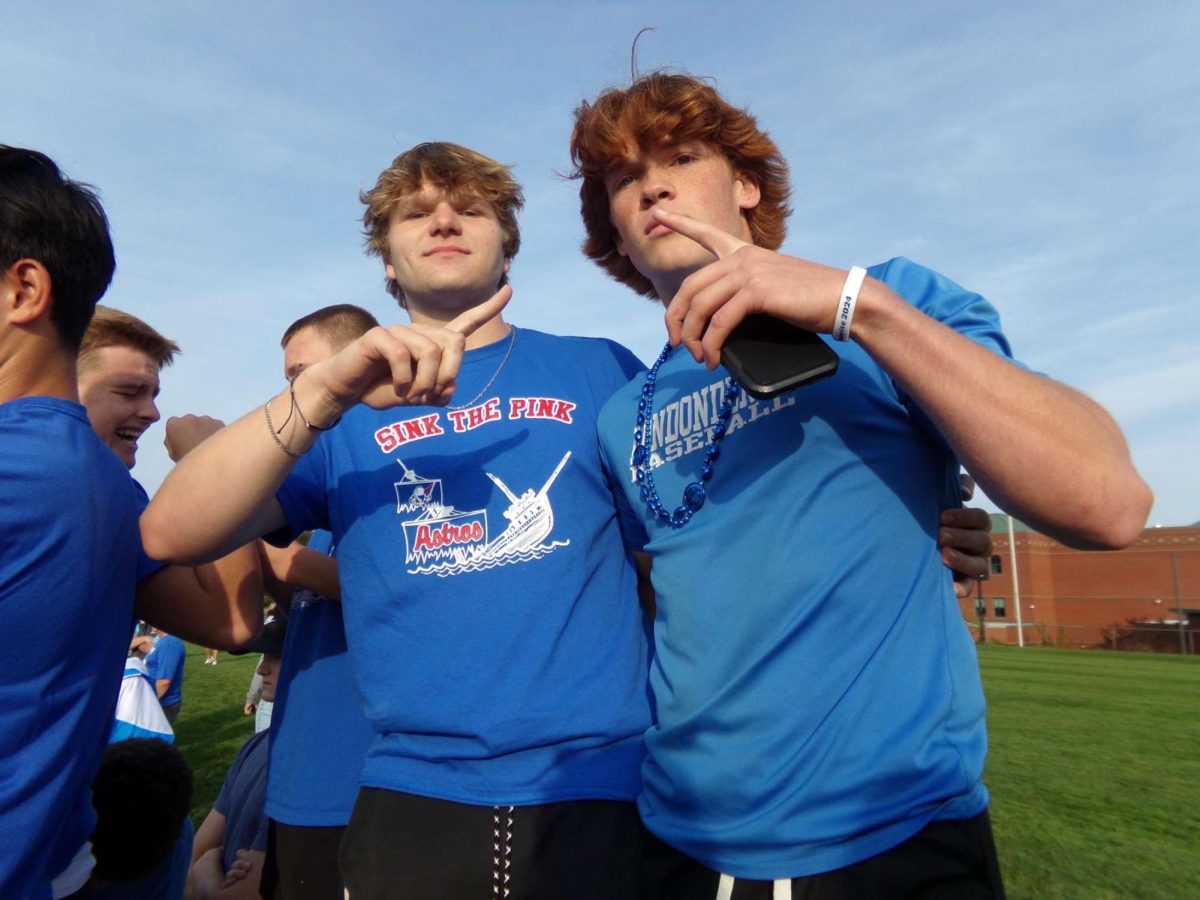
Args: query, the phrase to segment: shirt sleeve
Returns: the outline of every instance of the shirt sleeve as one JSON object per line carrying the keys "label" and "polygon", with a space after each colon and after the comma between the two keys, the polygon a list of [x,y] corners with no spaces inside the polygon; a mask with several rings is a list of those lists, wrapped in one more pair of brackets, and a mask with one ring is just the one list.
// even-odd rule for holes
{"label": "shirt sleeve", "polygon": [[254,851],[267,851],[268,836],[269,818],[263,814],[258,828],[250,845],[247,849]]}
{"label": "shirt sleeve", "polygon": [[[332,432],[321,436],[313,446],[299,461],[277,491],[276,496],[288,520],[288,527],[272,533],[269,537],[269,542],[278,546],[284,546],[304,531],[312,529],[329,529],[327,496],[329,443],[336,433]],[[353,409],[348,415],[354,415]]]}
{"label": "shirt sleeve", "polygon": [[[611,410],[606,409],[602,412],[597,429],[598,450],[608,488],[612,496],[622,539],[627,549],[635,552],[643,550],[649,539],[642,520],[632,507],[624,489],[625,479],[631,479],[630,459],[614,460],[607,443],[604,439],[606,421],[611,417]],[[632,429],[628,433],[628,450],[632,453]]]}
{"label": "shirt sleeve", "polygon": [[[980,294],[966,290],[950,279],[903,257],[869,268],[870,276],[883,282],[897,294],[918,309],[972,341],[1023,369],[1029,368],[1013,357],[1010,345],[1001,327],[1000,317],[996,308]],[[923,428],[945,445],[944,438],[922,408],[893,380],[897,396]]]}
{"label": "shirt sleeve", "polygon": [[[138,547],[138,554],[136,568],[136,581],[140,582],[166,567],[167,563],[152,559],[146,554],[141,544],[139,536]],[[134,479],[135,492],[137,499],[137,506],[139,518],[149,503],[149,497],[143,486]]]}
{"label": "shirt sleeve", "polygon": [[173,686],[181,679],[186,656],[186,651],[182,641],[173,638],[166,648],[168,652],[164,665],[166,676],[170,678]]}

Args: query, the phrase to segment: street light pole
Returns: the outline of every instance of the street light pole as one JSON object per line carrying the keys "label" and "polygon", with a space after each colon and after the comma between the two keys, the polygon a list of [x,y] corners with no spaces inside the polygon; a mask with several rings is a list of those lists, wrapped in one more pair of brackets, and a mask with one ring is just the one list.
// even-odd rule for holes
{"label": "street light pole", "polygon": [[1010,562],[1014,601],[1016,608],[1019,647],[1024,648],[1023,623],[1021,605],[1021,601],[1015,550],[1015,541],[1012,515],[1007,515],[1007,519],[1010,553]]}
{"label": "street light pole", "polygon": [[976,610],[979,626],[979,635],[978,642],[981,646],[986,643],[985,628],[985,605],[982,588],[982,580],[977,580],[976,585],[977,590],[976,605]]}

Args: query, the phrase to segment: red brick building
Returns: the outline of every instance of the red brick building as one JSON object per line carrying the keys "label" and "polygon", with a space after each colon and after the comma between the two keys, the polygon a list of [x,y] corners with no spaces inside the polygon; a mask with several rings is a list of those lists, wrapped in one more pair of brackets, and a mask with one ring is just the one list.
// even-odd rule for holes
{"label": "red brick building", "polygon": [[981,622],[986,641],[1017,644],[1022,636],[1025,643],[1070,647],[1200,653],[1200,526],[1147,528],[1131,547],[1116,552],[1075,551],[1014,521],[1014,542],[1010,548],[1007,516],[995,515],[993,521],[994,550],[991,575],[974,597],[959,601],[963,616],[977,636]]}

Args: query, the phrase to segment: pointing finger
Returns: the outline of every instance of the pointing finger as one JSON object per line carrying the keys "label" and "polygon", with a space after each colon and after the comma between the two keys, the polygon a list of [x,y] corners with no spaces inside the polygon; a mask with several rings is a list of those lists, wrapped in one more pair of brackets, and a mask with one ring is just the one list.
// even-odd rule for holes
{"label": "pointing finger", "polygon": [[674,231],[694,241],[716,256],[721,259],[732,254],[742,247],[746,246],[746,242],[713,225],[695,219],[683,214],[671,212],[660,208],[654,208],[651,215],[659,222]]}
{"label": "pointing finger", "polygon": [[450,322],[445,327],[449,330],[455,331],[465,336],[469,336],[479,327],[499,314],[507,304],[512,295],[512,289],[510,285],[504,285],[493,296],[483,303],[464,312]]}

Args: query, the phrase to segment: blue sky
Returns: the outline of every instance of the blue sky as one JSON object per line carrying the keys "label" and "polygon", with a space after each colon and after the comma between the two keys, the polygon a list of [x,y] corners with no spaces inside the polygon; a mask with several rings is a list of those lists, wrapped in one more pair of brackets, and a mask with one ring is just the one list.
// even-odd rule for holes
{"label": "blue sky", "polygon": [[[640,27],[657,26],[639,45],[639,68],[668,67],[710,77],[731,101],[750,107],[792,163],[796,207],[785,252],[842,268],[907,255],[986,295],[998,307],[1019,359],[1092,395],[1112,412],[1128,435],[1136,463],[1156,492],[1153,524],[1186,524],[1200,519],[1200,480],[1192,470],[1200,442],[1200,299],[1190,270],[1200,245],[1200,7],[1193,3],[540,3],[341,3],[336,11],[314,3],[63,3],[25,4],[0,35],[0,141],[45,150],[72,176],[98,185],[112,221],[119,271],[105,302],[139,315],[183,345],[183,355],[163,378],[163,416],[200,411],[230,420],[278,389],[282,378],[278,337],[293,319],[326,303],[357,302],[388,322],[402,318],[382,288],[382,266],[362,253],[357,195],[398,152],[424,139],[456,140],[515,166],[527,199],[509,320],[545,331],[612,336],[650,361],[664,340],[659,308],[609,281],[581,256],[576,184],[564,179],[572,108],[604,87],[629,81],[629,44]],[[152,492],[169,468],[158,424],[143,439],[136,474]]]}

